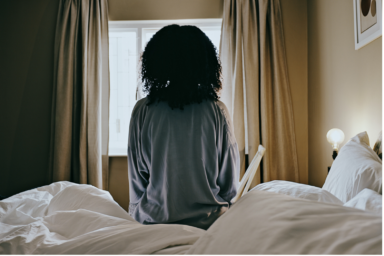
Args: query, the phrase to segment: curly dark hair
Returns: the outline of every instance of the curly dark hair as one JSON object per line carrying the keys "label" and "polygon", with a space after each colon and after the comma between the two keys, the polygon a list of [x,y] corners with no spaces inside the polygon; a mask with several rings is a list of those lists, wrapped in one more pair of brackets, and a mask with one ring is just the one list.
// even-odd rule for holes
{"label": "curly dark hair", "polygon": [[172,109],[177,108],[183,109],[183,106],[193,103],[200,103],[204,100],[211,100],[215,101],[219,100],[218,93],[222,87],[221,80],[221,64],[215,47],[208,37],[198,28],[194,26],[188,26],[170,25],[162,28],[153,36],[146,46],[141,58],[141,79],[143,83],[143,90],[147,93],[148,105],[158,101],[166,101]]}

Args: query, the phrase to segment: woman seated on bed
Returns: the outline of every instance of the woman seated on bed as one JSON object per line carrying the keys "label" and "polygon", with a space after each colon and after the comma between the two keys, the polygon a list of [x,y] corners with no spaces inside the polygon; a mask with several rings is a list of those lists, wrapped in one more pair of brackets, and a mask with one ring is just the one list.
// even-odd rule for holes
{"label": "woman seated on bed", "polygon": [[221,65],[214,45],[200,29],[194,26],[169,25],[163,28],[154,35],[145,48],[142,58],[141,77],[147,97],[138,101],[133,110],[129,128],[128,161],[130,196],[129,214],[137,221],[144,224],[184,224],[206,229],[229,208],[231,199],[235,196],[239,177],[239,154],[229,114],[225,105],[218,100],[218,93],[221,88]]}

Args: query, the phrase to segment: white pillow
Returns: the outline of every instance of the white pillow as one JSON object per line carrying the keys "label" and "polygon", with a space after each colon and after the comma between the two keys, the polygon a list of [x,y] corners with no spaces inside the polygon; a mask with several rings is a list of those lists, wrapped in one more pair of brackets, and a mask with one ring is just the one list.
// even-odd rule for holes
{"label": "white pillow", "polygon": [[323,189],[327,190],[340,199],[344,203],[348,202],[364,189],[368,188],[382,194],[382,164],[381,160],[375,152],[371,148],[369,145],[369,140],[367,132],[362,132],[349,140],[341,149],[333,164],[324,184]]}
{"label": "white pillow", "polygon": [[329,203],[342,205],[343,203],[336,197],[327,191],[320,188],[308,185],[288,181],[278,180],[272,181],[260,184],[251,190],[257,190],[273,192],[288,195],[296,198],[300,198],[307,199],[313,201]]}
{"label": "white pillow", "polygon": [[356,196],[352,199],[346,203],[345,202],[344,206],[351,207],[376,213],[382,215],[382,195],[381,195],[374,191],[369,189],[364,189]]}

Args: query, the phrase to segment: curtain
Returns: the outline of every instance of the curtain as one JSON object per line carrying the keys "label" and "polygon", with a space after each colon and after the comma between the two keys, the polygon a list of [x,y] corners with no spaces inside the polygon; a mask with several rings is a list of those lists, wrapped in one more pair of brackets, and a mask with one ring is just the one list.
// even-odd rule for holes
{"label": "curtain", "polygon": [[50,177],[52,182],[65,180],[85,184],[90,184],[99,188],[107,189],[108,181],[108,159],[107,155],[108,133],[108,111],[102,110],[102,104],[108,104],[109,98],[108,30],[108,5],[107,0],[60,0],[56,29],[54,56],[54,79],[52,113],[50,170]]}
{"label": "curtain", "polygon": [[[281,11],[279,0],[224,0],[222,30],[220,46],[220,56],[222,64],[223,84],[221,99],[227,106],[232,118],[241,158],[241,177],[245,172],[245,154],[248,154],[250,162],[256,154],[259,143],[267,148],[259,171],[264,182],[272,180],[286,180],[298,182],[299,177],[292,104],[287,67]],[[260,182],[260,177],[257,178],[252,187]]]}

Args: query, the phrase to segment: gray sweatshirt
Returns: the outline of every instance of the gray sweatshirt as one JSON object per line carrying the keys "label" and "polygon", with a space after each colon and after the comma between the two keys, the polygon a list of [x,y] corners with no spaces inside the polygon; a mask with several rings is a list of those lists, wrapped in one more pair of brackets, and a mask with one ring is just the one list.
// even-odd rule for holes
{"label": "gray sweatshirt", "polygon": [[147,98],[143,98],[136,103],[132,113],[129,130],[128,153],[128,166],[130,195],[129,214],[137,221],[144,224],[184,224],[206,229],[221,215],[229,208],[231,200],[236,194],[239,178],[240,162],[238,149],[228,111],[226,107],[222,102],[206,101],[185,106],[183,110],[179,109],[171,109],[166,102],[158,102],[147,106]]}

